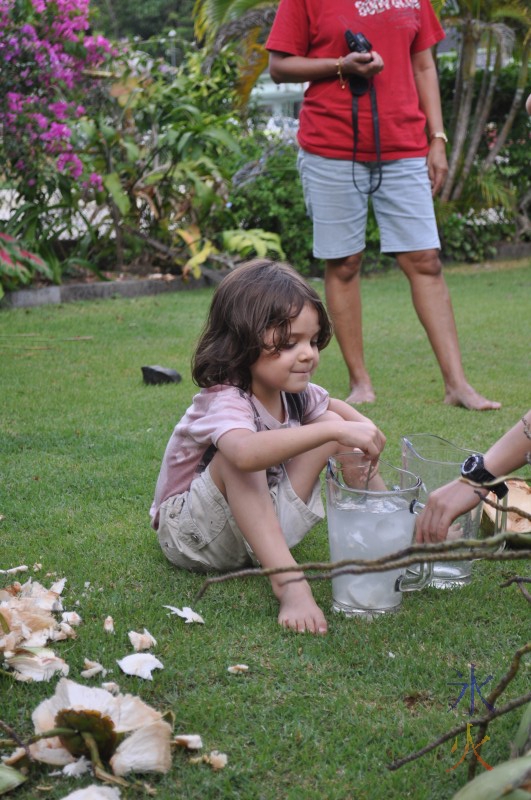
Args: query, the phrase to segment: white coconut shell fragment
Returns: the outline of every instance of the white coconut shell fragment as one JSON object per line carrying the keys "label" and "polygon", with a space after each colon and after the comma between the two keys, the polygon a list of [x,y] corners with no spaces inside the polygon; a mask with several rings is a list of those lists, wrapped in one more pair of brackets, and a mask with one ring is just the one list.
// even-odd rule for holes
{"label": "white coconut shell fragment", "polygon": [[41,647],[16,651],[14,655],[5,659],[7,666],[15,670],[14,677],[20,681],[34,681],[38,682],[49,681],[57,672],[64,676],[68,675],[69,668],[65,661],[48,648]]}
{"label": "white coconut shell fragment", "polygon": [[69,612],[63,612],[61,616],[62,621],[67,624],[73,627],[77,627],[81,624],[82,620],[81,616],[75,611],[71,611]]}
{"label": "white coconut shell fragment", "polygon": [[228,755],[215,750],[209,754],[205,754],[199,757],[190,759],[190,764],[208,763],[216,771],[224,768],[228,762]]}
{"label": "white coconut shell fragment", "polygon": [[91,771],[92,767],[91,761],[84,756],[82,756],[73,762],[64,766],[62,772],[65,776],[79,778]]}
{"label": "white coconut shell fragment", "polygon": [[[27,572],[29,568],[28,567],[27,565],[19,565],[21,566],[14,567],[7,569],[0,569],[0,574],[4,574],[7,575],[11,574],[15,574],[19,572]],[[3,519],[3,515],[1,518],[0,519]]]}
{"label": "white coconut shell fragment", "polygon": [[162,607],[169,609],[171,613],[176,615],[184,619],[186,623],[197,623],[204,624],[204,620],[199,614],[195,612],[189,607],[183,607],[182,609],[168,605]]}
{"label": "white coconut shell fragment", "polygon": [[235,664],[237,665],[228,666],[227,671],[232,674],[240,674],[245,673],[249,671],[249,669],[248,665],[244,664]]}
{"label": "white coconut shell fragment", "polygon": [[173,742],[177,746],[185,748],[189,750],[197,750],[202,749],[203,745],[202,740],[200,735],[194,734],[179,734],[174,737]]}
{"label": "white coconut shell fragment", "polygon": [[60,799],[63,800],[120,800],[121,794],[117,788],[98,785],[95,784],[83,789],[77,790]]}
{"label": "white coconut shell fragment", "polygon": [[114,621],[112,617],[113,616],[107,616],[104,621],[103,626],[105,632],[108,633],[114,633]]}
{"label": "white coconut shell fragment", "polygon": [[[524,479],[515,478],[511,478],[506,481],[509,490],[506,499],[507,506],[513,507],[531,515],[531,488]],[[531,521],[520,514],[516,511],[512,511],[506,513],[506,522],[507,532],[524,534],[531,533]],[[492,534],[496,518],[496,510],[485,503],[483,507],[483,515],[488,519],[487,527]],[[494,502],[499,503],[498,499],[494,493],[489,493],[488,498]]]}
{"label": "white coconut shell fragment", "polygon": [[113,695],[118,695],[120,692],[120,687],[116,682],[111,681],[107,682],[103,682],[100,687]]}
{"label": "white coconut shell fragment", "polygon": [[125,657],[117,662],[123,672],[129,675],[140,677],[147,680],[152,680],[152,671],[155,669],[164,669],[163,665],[154,655],[147,653],[136,653]]}
{"label": "white coconut shell fragment", "polygon": [[143,633],[132,631],[128,632],[129,639],[133,647],[136,652],[149,649],[156,646],[157,642],[145,627]]}
{"label": "white coconut shell fragment", "polygon": [[100,674],[101,674],[103,678],[107,674],[107,670],[98,662],[92,661],[86,658],[84,660],[84,670],[80,674],[82,678],[88,679]]}
{"label": "white coconut shell fragment", "polygon": [[114,774],[122,777],[130,772],[159,772],[164,773],[168,772],[171,766],[171,749],[170,744],[171,726],[163,720],[158,720],[136,730],[121,743],[110,760],[110,764]]}

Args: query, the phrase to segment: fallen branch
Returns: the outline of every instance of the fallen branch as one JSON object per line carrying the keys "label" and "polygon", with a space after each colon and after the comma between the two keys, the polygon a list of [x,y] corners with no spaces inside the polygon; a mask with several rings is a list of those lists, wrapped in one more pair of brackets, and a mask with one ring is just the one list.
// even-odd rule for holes
{"label": "fallen branch", "polygon": [[[495,702],[505,690],[517,673],[520,665],[520,660],[525,653],[531,652],[531,641],[515,652],[509,669],[492,691],[486,701],[488,705],[494,707]],[[476,753],[476,748],[483,739],[488,727],[490,720],[487,720],[480,725],[474,748],[474,753]],[[474,757],[469,764],[468,776],[468,780],[472,780],[475,775],[477,764],[477,757]]]}
{"label": "fallen branch", "polygon": [[514,576],[501,584],[501,588],[505,588],[513,583],[517,583],[518,586],[524,597],[531,603],[531,593],[526,590],[522,585],[524,583],[531,583],[531,578],[529,578],[518,576]]}
{"label": "fallen branch", "polygon": [[[506,543],[529,545],[531,541],[529,534],[504,533],[482,540],[468,540],[460,539],[449,542],[410,545],[409,547],[375,560],[349,559],[333,562],[312,562],[300,564],[296,567],[258,568],[249,568],[207,578],[195,598],[196,601],[202,597],[210,585],[236,579],[254,577],[268,577],[275,574],[302,572],[304,577],[290,578],[290,581],[307,580],[321,580],[348,574],[357,575],[405,568],[421,562],[472,560],[476,559],[502,561],[523,560],[531,558],[531,549],[523,549],[511,551],[501,550],[501,546]],[[307,575],[306,573],[317,570],[321,573],[316,575]]]}
{"label": "fallen branch", "polygon": [[[490,721],[528,702],[531,698],[531,693],[515,699],[498,710],[494,710],[484,717],[461,724],[418,751],[401,759],[397,759],[387,767],[391,770],[395,770],[406,764],[421,757],[452,738],[465,731],[469,725],[480,725],[480,730],[475,743],[476,747],[482,740]],[[524,654],[531,651],[531,641],[515,652],[508,671],[493,690],[489,696],[487,703],[492,706],[518,672],[521,658]]]}
{"label": "fallen branch", "polygon": [[485,717],[475,718],[452,729],[433,742],[421,749],[401,759],[396,760],[387,766],[390,771],[394,771],[432,751],[442,744],[467,730],[468,726],[480,725],[485,722],[489,722],[513,710],[526,704],[531,701],[531,691],[525,695],[516,698]]}

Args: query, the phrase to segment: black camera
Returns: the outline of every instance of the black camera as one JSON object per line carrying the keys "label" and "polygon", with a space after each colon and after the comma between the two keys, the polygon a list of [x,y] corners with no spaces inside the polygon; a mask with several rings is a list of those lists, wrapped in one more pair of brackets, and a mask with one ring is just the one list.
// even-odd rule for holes
{"label": "black camera", "polygon": [[[360,53],[368,53],[372,50],[372,46],[363,33],[358,33],[354,34],[349,30],[345,30],[345,38],[350,51]],[[360,96],[366,93],[369,87],[369,83],[366,78],[358,75],[350,75],[349,80],[350,90],[354,96]]]}
{"label": "black camera", "polygon": [[345,33],[346,42],[351,52],[366,53],[370,52],[372,50],[372,46],[363,33],[359,33],[353,34],[349,29]]}

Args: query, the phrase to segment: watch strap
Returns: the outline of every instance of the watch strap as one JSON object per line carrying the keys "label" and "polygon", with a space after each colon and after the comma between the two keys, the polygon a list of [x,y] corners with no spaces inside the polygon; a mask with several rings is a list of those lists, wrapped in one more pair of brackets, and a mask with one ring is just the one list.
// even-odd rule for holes
{"label": "watch strap", "polygon": [[461,476],[465,481],[478,486],[483,486],[493,492],[500,500],[508,494],[508,487],[502,478],[498,479],[484,467],[483,455],[477,454],[470,457],[476,459],[477,463],[474,468],[467,472],[464,471],[465,465],[469,459],[465,460],[462,467]]}

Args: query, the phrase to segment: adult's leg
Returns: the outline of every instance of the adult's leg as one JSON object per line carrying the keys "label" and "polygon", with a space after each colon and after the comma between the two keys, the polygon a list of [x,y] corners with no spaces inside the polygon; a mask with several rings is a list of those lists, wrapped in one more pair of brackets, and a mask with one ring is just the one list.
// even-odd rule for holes
{"label": "adult's leg", "polygon": [[463,368],[457,332],[450,295],[442,273],[442,266],[436,249],[411,252],[397,253],[398,263],[410,282],[413,303],[420,321],[425,329],[442,373],[445,387],[445,403],[474,410],[488,410],[500,408],[500,403],[488,399],[481,395],[467,382]]}
{"label": "adult's leg", "polygon": [[269,491],[265,471],[255,472],[243,472],[235,468],[219,451],[210,463],[210,475],[227,500],[237,525],[263,568],[294,567],[294,571],[270,576],[273,591],[279,602],[278,622],[283,626],[300,632],[327,633],[327,624],[324,614],[315,602],[309,585],[297,568],[297,564],[288,547],[280,526]]}
{"label": "adult's leg", "polygon": [[313,251],[315,256],[325,260],[325,290],[327,303],[341,351],[349,373],[350,387],[349,403],[373,402],[375,398],[371,382],[364,364],[361,314],[360,269],[365,240],[370,170],[363,164],[356,164],[356,182],[361,191],[356,188],[353,181],[352,162],[318,157],[300,150],[298,160],[306,205],[313,224]]}
{"label": "adult's leg", "polygon": [[349,373],[350,393],[347,402],[354,404],[375,401],[375,396],[370,377],[367,371],[364,360],[362,325],[361,282],[360,276],[362,252],[344,258],[330,259],[325,261],[325,292],[328,309],[333,323],[334,331]]}

